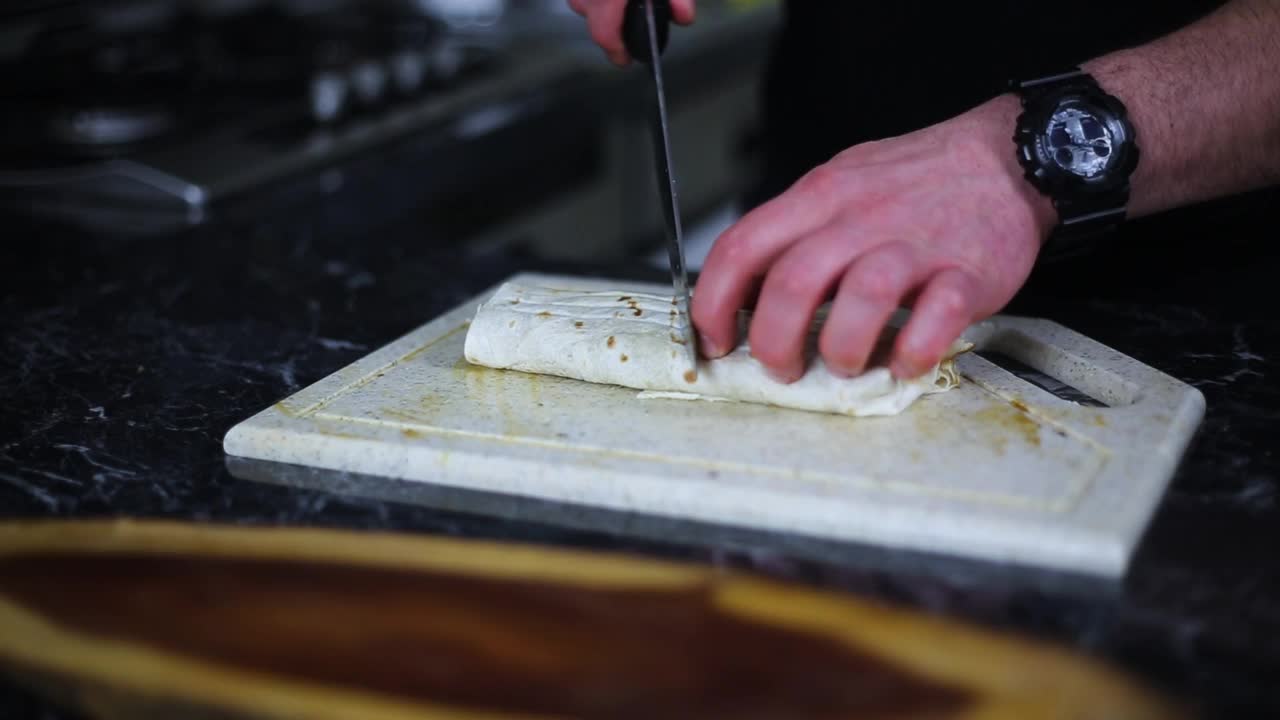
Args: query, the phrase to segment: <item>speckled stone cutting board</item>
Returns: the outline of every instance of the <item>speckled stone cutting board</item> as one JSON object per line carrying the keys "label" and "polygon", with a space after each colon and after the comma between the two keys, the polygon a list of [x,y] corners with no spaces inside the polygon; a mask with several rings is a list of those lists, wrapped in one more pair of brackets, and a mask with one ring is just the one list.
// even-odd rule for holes
{"label": "speckled stone cutting board", "polygon": [[[957,359],[963,382],[955,390],[922,398],[898,416],[854,418],[740,403],[637,398],[636,390],[472,366],[462,358],[467,322],[493,289],[233,427],[223,443],[229,455],[458,486],[661,515],[1109,576],[1121,576],[1205,410],[1201,392],[1128,356],[1046,320],[1000,316],[971,327],[964,335],[977,349]],[[1106,406],[1069,401],[983,358],[996,353],[1013,358],[1089,395]],[[564,288],[666,291],[662,286],[529,274],[510,279]]]}

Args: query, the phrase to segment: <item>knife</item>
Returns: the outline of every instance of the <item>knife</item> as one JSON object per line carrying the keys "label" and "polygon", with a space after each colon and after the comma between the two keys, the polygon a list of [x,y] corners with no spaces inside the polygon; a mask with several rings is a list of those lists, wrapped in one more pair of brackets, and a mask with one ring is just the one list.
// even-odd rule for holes
{"label": "knife", "polygon": [[697,350],[690,309],[690,294],[684,255],[676,178],[673,168],[661,57],[668,40],[671,15],[669,0],[629,0],[624,18],[623,37],[628,53],[647,66],[655,95],[654,111],[651,120],[657,182],[665,223],[669,259],[674,291],[673,302],[677,310],[677,317],[684,319],[681,338],[690,368],[685,374],[685,379],[692,383],[697,377]]}

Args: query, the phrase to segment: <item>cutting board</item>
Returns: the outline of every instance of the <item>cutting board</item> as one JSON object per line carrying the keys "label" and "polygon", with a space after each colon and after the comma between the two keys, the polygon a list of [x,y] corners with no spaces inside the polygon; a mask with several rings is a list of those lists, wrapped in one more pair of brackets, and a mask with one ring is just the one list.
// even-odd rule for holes
{"label": "cutting board", "polygon": [[1184,720],[1193,709],[1106,662],[1039,641],[843,595],[711,568],[610,554],[388,533],[131,521],[0,522],[0,669],[56,701],[78,706],[99,720],[191,718],[358,720],[634,719],[875,718],[882,720],[1060,720],[1107,717],[1128,720]]}
{"label": "cutting board", "polygon": [[[1000,315],[965,331],[976,350],[957,359],[963,382],[957,389],[923,398],[897,416],[855,418],[741,403],[637,398],[636,390],[469,365],[462,355],[469,318],[495,287],[233,427],[223,441],[228,455],[413,480],[659,515],[1112,577],[1121,576],[1205,410],[1199,390],[1053,322]],[[510,280],[561,288],[667,292],[669,288],[602,279],[523,274]],[[1013,358],[1096,400],[1082,403],[1050,392],[1053,382],[1031,382],[983,357],[995,353]]]}

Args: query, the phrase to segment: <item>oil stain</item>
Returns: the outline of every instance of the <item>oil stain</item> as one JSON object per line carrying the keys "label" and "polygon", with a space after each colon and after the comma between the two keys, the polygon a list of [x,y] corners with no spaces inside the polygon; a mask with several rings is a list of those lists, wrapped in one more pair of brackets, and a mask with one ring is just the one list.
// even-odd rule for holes
{"label": "oil stain", "polygon": [[991,428],[1001,432],[993,436],[998,439],[992,442],[998,453],[1003,453],[1006,435],[1011,434],[1022,437],[1030,446],[1039,447],[1041,443],[1040,433],[1041,425],[1030,416],[1028,406],[1016,398],[1005,405],[993,405],[974,414],[972,419],[981,427]]}

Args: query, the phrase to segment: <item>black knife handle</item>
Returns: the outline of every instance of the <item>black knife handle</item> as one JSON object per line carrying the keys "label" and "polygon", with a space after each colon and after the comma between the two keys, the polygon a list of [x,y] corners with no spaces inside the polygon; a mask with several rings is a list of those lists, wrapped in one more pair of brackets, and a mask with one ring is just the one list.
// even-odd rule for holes
{"label": "black knife handle", "polygon": [[[631,57],[645,63],[651,62],[648,34],[645,13],[645,0],[629,0],[624,17],[623,36],[626,49]],[[658,49],[660,56],[665,50],[667,45],[671,15],[670,0],[652,0],[653,6]]]}

